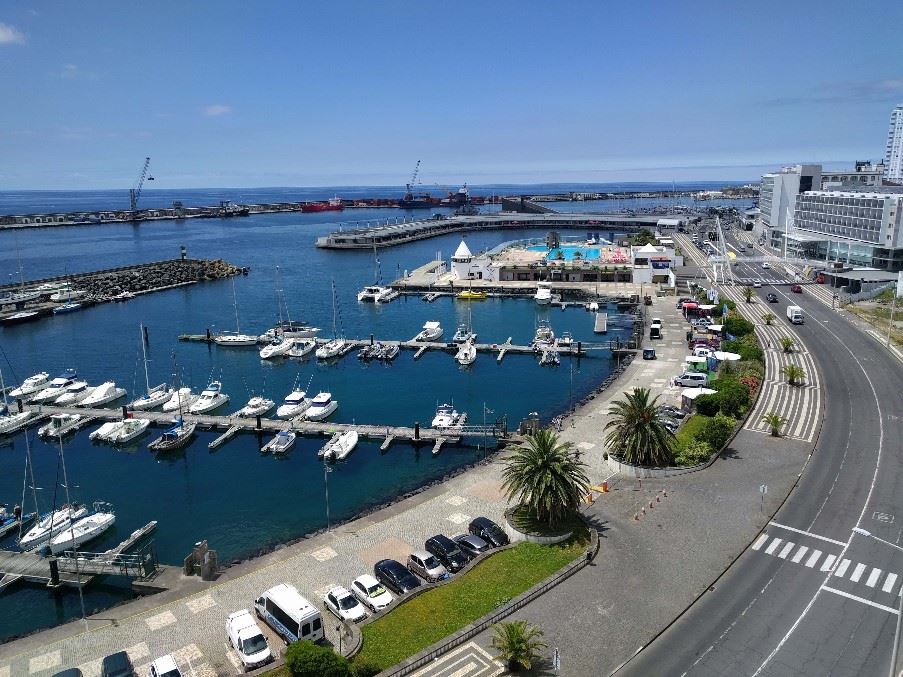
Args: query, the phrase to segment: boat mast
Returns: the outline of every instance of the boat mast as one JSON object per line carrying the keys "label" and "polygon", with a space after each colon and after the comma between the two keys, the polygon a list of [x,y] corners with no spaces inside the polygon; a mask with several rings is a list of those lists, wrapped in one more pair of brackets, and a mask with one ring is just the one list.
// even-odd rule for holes
{"label": "boat mast", "polygon": [[3,398],[3,403],[6,409],[7,413],[9,413],[7,394],[4,380],[2,374],[2,369],[0,369],[0,390],[2,390]]}
{"label": "boat mast", "polygon": [[[88,630],[88,624],[86,614],[78,565],[79,561],[77,546],[75,543],[74,527],[75,521],[72,517],[71,511],[72,507],[63,446],[62,435],[58,436],[61,463],[63,474],[67,505],[69,506],[70,536],[72,540],[76,571],[76,586],[79,591],[79,596],[81,605],[82,617],[86,630]],[[53,540],[51,527],[51,541]]]}
{"label": "boat mast", "polygon": [[[35,482],[33,472],[33,466],[27,428],[25,429],[24,435],[26,447],[26,469],[31,481],[31,486],[35,508],[36,519],[40,522],[41,516],[40,509],[38,505]],[[19,538],[20,542],[22,538],[22,533],[23,523],[20,521]],[[25,488],[23,484],[23,501],[22,503],[24,515],[24,502]]]}
{"label": "boat mast", "polygon": [[279,326],[283,326],[282,299],[281,288],[280,270],[278,264],[276,267],[276,287],[275,292],[276,294],[277,308],[279,319]]}
{"label": "boat mast", "polygon": [[337,340],[337,311],[336,292],[334,278],[332,281],[333,311],[333,330],[334,340]]}
{"label": "boat mast", "polygon": [[232,285],[232,289],[233,301],[236,323],[236,335],[240,334],[239,317],[237,305],[237,299],[235,289],[234,281],[234,277],[231,278]]}
{"label": "boat mast", "polygon": [[149,377],[147,363],[146,347],[144,339],[144,329],[143,323],[139,325],[139,338],[142,348],[144,367],[145,374],[146,380],[147,395],[150,396],[150,392]]}

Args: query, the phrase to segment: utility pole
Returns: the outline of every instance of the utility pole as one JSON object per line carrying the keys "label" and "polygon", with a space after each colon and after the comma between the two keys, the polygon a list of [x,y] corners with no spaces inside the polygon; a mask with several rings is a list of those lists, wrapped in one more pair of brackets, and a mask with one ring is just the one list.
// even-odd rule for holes
{"label": "utility pole", "polygon": [[889,321],[887,332],[886,343],[886,347],[889,348],[891,339],[892,331],[894,323],[895,311],[897,296],[897,291],[896,287],[892,287],[893,291],[892,304]]}

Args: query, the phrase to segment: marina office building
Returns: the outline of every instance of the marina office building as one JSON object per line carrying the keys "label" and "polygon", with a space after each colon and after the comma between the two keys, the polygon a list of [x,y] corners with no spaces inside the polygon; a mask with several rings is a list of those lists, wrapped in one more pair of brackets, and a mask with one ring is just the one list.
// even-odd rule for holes
{"label": "marina office building", "polygon": [[770,241],[771,247],[783,247],[783,234],[786,230],[788,221],[794,213],[796,197],[802,192],[821,188],[821,164],[802,164],[782,168],[779,172],[762,175],[759,199],[759,216],[763,229]]}

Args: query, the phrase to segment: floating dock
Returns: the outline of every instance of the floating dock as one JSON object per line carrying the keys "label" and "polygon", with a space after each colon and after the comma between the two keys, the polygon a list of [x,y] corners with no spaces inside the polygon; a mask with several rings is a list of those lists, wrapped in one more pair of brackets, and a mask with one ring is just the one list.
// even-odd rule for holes
{"label": "floating dock", "polygon": [[607,329],[608,317],[607,313],[603,312],[596,312],[594,319],[594,333],[607,333]]}

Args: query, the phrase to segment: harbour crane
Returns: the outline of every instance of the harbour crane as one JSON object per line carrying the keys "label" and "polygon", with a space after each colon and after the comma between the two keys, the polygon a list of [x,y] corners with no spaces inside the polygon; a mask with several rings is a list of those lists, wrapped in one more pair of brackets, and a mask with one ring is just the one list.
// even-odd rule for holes
{"label": "harbour crane", "polygon": [[409,182],[406,186],[408,193],[412,193],[415,184],[418,176],[421,160],[418,160],[413,171],[411,178]]}
{"label": "harbour crane", "polygon": [[150,157],[146,157],[143,166],[136,183],[135,187],[129,190],[130,210],[133,212],[137,211],[138,204],[143,186],[146,180],[153,181],[154,177],[149,175],[149,171]]}

